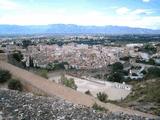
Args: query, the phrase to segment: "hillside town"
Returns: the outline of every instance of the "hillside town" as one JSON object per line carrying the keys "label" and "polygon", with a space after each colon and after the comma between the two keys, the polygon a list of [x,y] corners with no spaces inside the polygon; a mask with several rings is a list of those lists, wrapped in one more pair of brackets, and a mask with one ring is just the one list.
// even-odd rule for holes
{"label": "hillside town", "polygon": [[[66,37],[67,43],[64,36],[60,37],[56,37],[40,38],[41,39],[35,37],[34,39],[29,37],[24,39],[25,38],[11,39],[3,39],[0,43],[0,61],[5,61],[6,63],[1,62],[0,66],[1,68],[5,67],[5,69],[10,70],[12,69],[11,73],[22,78],[27,82],[32,85],[35,78],[40,79],[39,76],[44,77],[40,83],[37,81],[35,87],[28,88],[32,91],[39,91],[35,94],[43,94],[40,90],[44,91],[38,85],[44,82],[43,85],[47,84],[47,95],[53,89],[52,84],[60,85],[71,88],[75,91],[82,93],[84,95],[86,94],[100,100],[105,103],[107,101],[111,101],[121,105],[129,97],[131,96],[136,88],[135,85],[141,83],[152,76],[159,76],[160,64],[160,44],[158,41],[142,43],[135,43],[129,42],[125,43],[113,42],[108,41],[106,36],[98,37],[92,36],[94,37],[88,36],[84,37],[80,36],[74,37]],[[134,109],[137,110],[148,113],[147,108],[143,107],[135,107],[139,104],[136,104]],[[34,75],[30,78],[24,75],[25,73],[27,75],[26,71],[36,74],[37,76]],[[157,106],[157,103],[153,104],[151,102],[150,106],[155,107]],[[94,38],[94,44],[90,44],[88,41],[93,40]],[[12,68],[10,64],[15,66],[19,68]],[[87,42],[86,44],[83,39],[87,39]],[[64,91],[59,88],[59,92]],[[58,39],[63,40],[59,43]],[[157,111],[155,112],[152,113],[157,115]],[[21,72],[25,72],[21,74],[16,74]],[[105,39],[104,43],[100,42]],[[75,42],[76,39],[80,42]],[[128,105],[133,104],[129,102]],[[4,86],[5,89],[7,82]],[[21,91],[22,87],[19,88]]]}
{"label": "hillside town", "polygon": [[0,0],[0,120],[160,120],[160,0]]}

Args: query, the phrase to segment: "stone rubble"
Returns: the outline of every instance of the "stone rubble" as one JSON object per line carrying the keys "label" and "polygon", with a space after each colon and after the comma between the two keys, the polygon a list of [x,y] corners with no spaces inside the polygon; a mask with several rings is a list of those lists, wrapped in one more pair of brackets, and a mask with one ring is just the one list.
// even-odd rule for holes
{"label": "stone rubble", "polygon": [[63,100],[55,96],[56,97],[49,97],[37,96],[30,93],[26,93],[15,91],[0,89],[0,120],[149,120],[151,119],[141,117],[128,115],[122,113],[116,114],[118,113],[112,113],[108,112],[106,113],[100,112],[96,112],[94,109],[90,108],[80,105],[75,105],[69,102]]}

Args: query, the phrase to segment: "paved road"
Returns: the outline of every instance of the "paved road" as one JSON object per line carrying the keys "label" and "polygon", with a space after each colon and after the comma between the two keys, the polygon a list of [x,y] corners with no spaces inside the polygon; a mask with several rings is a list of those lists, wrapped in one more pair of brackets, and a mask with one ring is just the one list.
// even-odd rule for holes
{"label": "paved road", "polygon": [[95,102],[100,105],[113,112],[121,112],[132,115],[137,115],[150,118],[157,118],[157,116],[152,115],[129,109],[120,107],[116,105],[109,103],[104,104],[93,97],[89,96],[79,92],[66,87],[60,85],[52,82],[39,76],[22,69],[19,68],[5,62],[0,61],[0,68],[2,69],[9,70],[13,76],[16,76],[20,80],[24,82],[28,83],[35,87],[44,92],[49,96],[55,96],[55,95],[61,98],[71,102],[75,104],[79,104],[91,107]]}

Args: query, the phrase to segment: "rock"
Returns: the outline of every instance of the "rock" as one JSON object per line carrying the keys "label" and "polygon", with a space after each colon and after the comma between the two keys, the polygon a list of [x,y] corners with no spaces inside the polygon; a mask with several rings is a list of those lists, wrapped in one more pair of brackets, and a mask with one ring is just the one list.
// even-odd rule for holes
{"label": "rock", "polygon": [[16,91],[6,90],[2,90],[0,89],[0,116],[0,120],[4,119],[17,120],[15,119],[28,120],[36,119],[39,120],[149,120],[149,119],[134,115],[134,116],[129,115],[122,113],[113,113],[109,112],[105,113],[101,112],[97,112],[91,108],[86,107],[81,105],[75,105],[69,102],[63,100],[55,96],[53,97],[48,97],[36,96],[32,94],[28,93],[24,93]]}

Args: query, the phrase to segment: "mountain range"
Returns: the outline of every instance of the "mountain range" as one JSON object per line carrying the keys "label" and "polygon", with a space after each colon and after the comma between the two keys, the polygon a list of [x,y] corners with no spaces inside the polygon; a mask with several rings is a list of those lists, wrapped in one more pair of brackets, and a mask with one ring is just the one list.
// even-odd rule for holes
{"label": "mountain range", "polygon": [[156,30],[143,28],[135,28],[123,26],[83,26],[71,24],[52,24],[48,25],[27,25],[23,26],[17,25],[0,25],[0,34],[160,34],[160,30]]}

